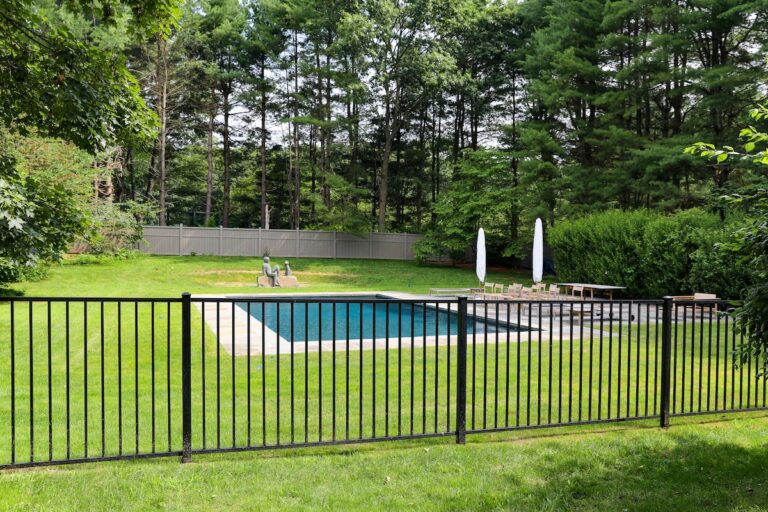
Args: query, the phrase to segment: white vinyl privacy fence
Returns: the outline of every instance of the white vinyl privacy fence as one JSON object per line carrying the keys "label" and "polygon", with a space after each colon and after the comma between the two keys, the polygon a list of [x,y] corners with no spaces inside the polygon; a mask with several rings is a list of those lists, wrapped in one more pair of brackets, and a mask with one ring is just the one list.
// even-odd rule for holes
{"label": "white vinyl privacy fence", "polygon": [[272,256],[283,257],[347,258],[370,259],[413,260],[413,244],[423,237],[418,234],[392,233],[371,233],[363,237],[335,231],[314,231],[296,230],[186,227],[180,226],[144,226],[144,242],[139,244],[139,249],[145,253],[159,255],[182,255],[261,256],[266,253]]}

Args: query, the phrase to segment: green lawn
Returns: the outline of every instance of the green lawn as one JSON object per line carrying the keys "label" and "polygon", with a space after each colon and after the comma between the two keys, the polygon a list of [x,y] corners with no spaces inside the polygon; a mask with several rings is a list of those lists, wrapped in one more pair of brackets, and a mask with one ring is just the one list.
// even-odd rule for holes
{"label": "green lawn", "polygon": [[[471,436],[466,447],[452,445],[451,438],[347,447],[196,456],[193,464],[181,466],[175,458],[0,472],[0,508],[35,509],[254,509],[273,508],[559,509],[698,510],[702,508],[756,510],[767,500],[765,441],[768,419],[760,413],[693,418],[674,418],[670,431],[655,429],[656,420],[638,421],[629,426],[576,427]],[[254,443],[309,439],[330,439],[335,418],[337,437],[372,436],[375,417],[377,434],[452,430],[455,412],[455,348],[409,349],[407,339],[398,351],[344,351],[342,342],[337,353],[232,358],[220,351],[210,330],[202,346],[200,317],[193,309],[193,443],[202,447],[202,400],[206,399],[205,446],[233,444]],[[469,425],[535,424],[588,415],[607,417],[656,409],[642,382],[655,382],[658,356],[655,328],[639,327],[603,338],[523,344],[501,335],[499,344],[470,346]],[[115,304],[105,305],[104,348],[102,352],[99,305],[89,306],[86,329],[82,303],[70,306],[70,447],[73,457],[84,454],[85,378],[88,382],[88,453],[101,454],[102,428],[106,454],[124,452],[133,453],[136,428],[140,432],[139,450],[165,449],[169,390],[173,425],[171,449],[178,450],[180,417],[178,322],[172,322],[170,352],[166,344],[167,309],[158,304],[153,313],[149,304],[123,306],[119,346]],[[196,293],[249,292],[258,260],[245,258],[145,257],[88,266],[71,262],[53,269],[47,280],[16,286],[27,295],[175,296],[186,290]],[[399,262],[296,260],[292,263],[307,291],[346,290],[397,290],[423,292],[430,287],[473,286],[473,270],[418,266]],[[734,374],[724,347],[704,366],[699,363],[710,347],[701,350],[691,332],[678,332],[676,399],[678,410],[690,410],[689,393],[700,386],[713,400],[724,383],[763,402],[766,390],[742,371],[731,385]],[[48,456],[47,310],[43,303],[33,308],[35,458]],[[53,454],[66,456],[65,392],[66,334],[60,327],[67,313],[61,303],[51,309],[51,338]],[[17,304],[15,340],[17,459],[29,457],[29,340],[27,307]],[[10,417],[10,381],[0,382],[0,418]],[[0,421],[0,460],[9,457],[10,422]],[[9,305],[0,303],[1,350],[7,351]],[[523,281],[525,276],[495,273],[490,279]],[[121,355],[122,394],[117,393],[118,346]],[[10,375],[9,357],[0,359],[0,375]],[[169,355],[171,367],[170,388],[165,378]],[[101,356],[106,374],[102,401]],[[270,399],[262,406],[262,385]],[[115,419],[122,410],[122,433]],[[170,310],[178,319],[178,304]],[[107,422],[101,422],[102,402]]]}
{"label": "green lawn", "polygon": [[[73,258],[51,268],[48,278],[39,282],[15,284],[12,290],[31,296],[50,295],[65,296],[175,297],[186,291],[193,293],[244,293],[285,292],[279,289],[259,289],[255,287],[256,279],[261,272],[261,258],[196,256],[192,257],[141,257],[99,264],[81,264],[93,260],[86,258]],[[308,259],[291,259],[291,266],[301,285],[299,292],[344,291],[399,291],[423,293],[434,287],[476,287],[478,282],[474,270],[437,265],[419,266],[411,262],[391,261]],[[487,281],[507,283],[511,281],[531,284],[530,272],[495,272],[492,268],[487,277]],[[282,265],[282,259],[275,257],[274,262]]]}

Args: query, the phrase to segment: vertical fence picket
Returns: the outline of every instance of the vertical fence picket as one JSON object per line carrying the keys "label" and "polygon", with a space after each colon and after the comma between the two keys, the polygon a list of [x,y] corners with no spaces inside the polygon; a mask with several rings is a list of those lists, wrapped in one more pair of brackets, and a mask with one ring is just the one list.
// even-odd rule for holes
{"label": "vertical fence picket", "polygon": [[457,395],[456,424],[456,442],[460,444],[464,444],[466,439],[466,393],[467,333],[467,299],[463,297],[458,298],[457,319],[457,382],[456,391]]}
{"label": "vertical fence picket", "polygon": [[182,328],[181,342],[182,346],[182,454],[182,462],[191,462],[192,444],[191,385],[191,295],[185,292],[182,296],[181,312]]}
{"label": "vertical fence picket", "polygon": [[[413,300],[380,298],[219,297],[195,299],[186,293],[179,298],[10,298],[10,356],[3,379],[10,385],[10,444],[0,468],[99,459],[177,455],[186,463],[195,453],[451,435],[461,445],[471,433],[656,417],[664,428],[673,416],[763,408],[766,385],[751,381],[760,362],[754,356],[735,368],[729,359],[744,335],[723,308],[726,302],[676,299],[625,301],[561,298],[507,300],[460,297]],[[206,445],[207,394],[216,408],[216,444]],[[192,342],[200,358],[200,379],[192,390]],[[130,448],[123,449],[123,412],[129,438]],[[193,411],[202,433],[192,441]],[[66,398],[66,409],[57,417],[55,403]],[[123,327],[122,306],[133,309]],[[172,304],[180,304],[181,315],[171,317]],[[221,372],[221,336],[227,351]],[[206,366],[217,366],[208,383]],[[206,339],[215,336],[216,347],[206,347]],[[258,432],[258,402],[261,406],[261,436]],[[168,444],[165,448],[163,422],[167,422]],[[190,322],[197,313],[194,336]],[[167,403],[162,405],[164,379]]]}

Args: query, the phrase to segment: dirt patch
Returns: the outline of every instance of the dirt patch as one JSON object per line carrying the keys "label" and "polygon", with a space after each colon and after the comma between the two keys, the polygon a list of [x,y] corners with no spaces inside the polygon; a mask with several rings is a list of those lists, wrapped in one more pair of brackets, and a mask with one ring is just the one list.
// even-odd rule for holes
{"label": "dirt patch", "polygon": [[260,270],[243,270],[234,269],[230,270],[215,270],[199,271],[195,271],[190,274],[194,275],[223,275],[240,274],[259,275],[263,272]]}
{"label": "dirt patch", "polygon": [[[228,282],[216,282],[210,284],[223,287],[244,287],[259,288],[255,282]],[[306,284],[299,283],[299,288],[307,286]],[[288,287],[286,290],[290,290]]]}
{"label": "dirt patch", "polygon": [[300,276],[304,275],[307,276],[331,276],[358,277],[358,275],[345,272],[322,272],[300,271],[293,271],[293,275]]}
{"label": "dirt patch", "polygon": [[[195,271],[190,274],[193,275],[200,276],[217,275],[228,276],[241,274],[242,275],[262,275],[262,270],[246,270],[228,269],[226,270],[217,270]],[[302,271],[293,271],[293,275],[298,277],[305,276],[333,276],[358,277],[357,274],[353,274],[342,272],[324,272]]]}

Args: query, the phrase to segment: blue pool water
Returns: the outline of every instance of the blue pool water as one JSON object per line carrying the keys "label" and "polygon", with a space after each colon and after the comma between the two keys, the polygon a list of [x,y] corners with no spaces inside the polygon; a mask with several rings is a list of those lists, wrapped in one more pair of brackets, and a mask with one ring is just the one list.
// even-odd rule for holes
{"label": "blue pool water", "polygon": [[[336,340],[373,339],[375,326],[375,338],[395,338],[399,336],[403,338],[442,335],[457,335],[457,313],[436,309],[433,304],[426,307],[418,304],[378,303],[365,302],[365,298],[361,298],[360,302],[338,303],[293,303],[293,314],[291,314],[291,303],[279,303],[279,332],[278,328],[278,303],[238,303],[239,307],[249,312],[252,317],[264,323],[266,327],[279,333],[281,337],[291,341],[291,329],[293,325],[293,341],[299,342],[312,341],[330,341],[334,339],[334,324]],[[467,334],[477,333],[496,332],[497,328],[494,322],[486,322],[469,317]],[[497,327],[506,331],[507,326],[503,324]],[[510,330],[517,330],[517,326],[510,326]]]}

